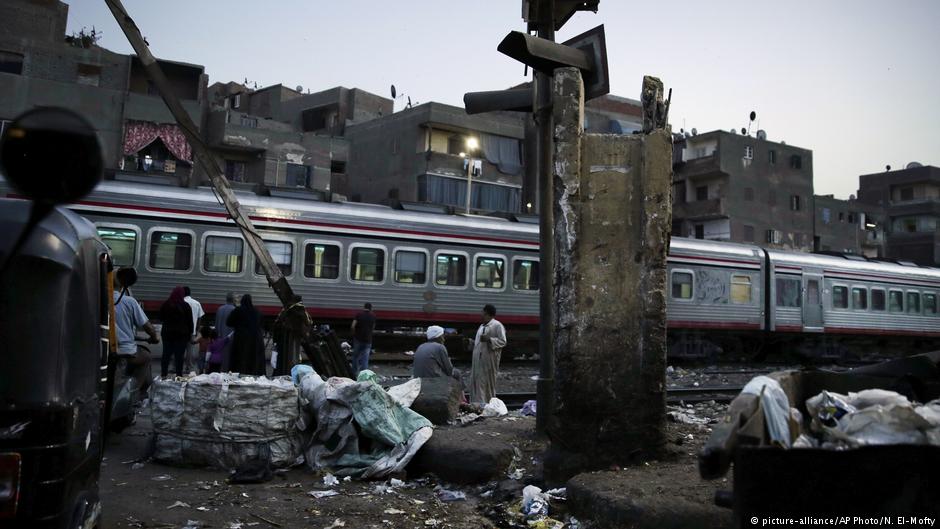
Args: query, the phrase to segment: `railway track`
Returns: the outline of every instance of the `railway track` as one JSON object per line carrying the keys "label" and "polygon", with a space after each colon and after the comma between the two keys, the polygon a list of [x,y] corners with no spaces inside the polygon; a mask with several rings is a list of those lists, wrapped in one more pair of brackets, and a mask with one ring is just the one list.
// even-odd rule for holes
{"label": "railway track", "polygon": [[[705,386],[697,387],[667,388],[667,404],[691,403],[712,401],[728,403],[740,393],[742,386]],[[536,392],[509,392],[496,395],[511,409],[518,409],[527,401],[536,399]]]}

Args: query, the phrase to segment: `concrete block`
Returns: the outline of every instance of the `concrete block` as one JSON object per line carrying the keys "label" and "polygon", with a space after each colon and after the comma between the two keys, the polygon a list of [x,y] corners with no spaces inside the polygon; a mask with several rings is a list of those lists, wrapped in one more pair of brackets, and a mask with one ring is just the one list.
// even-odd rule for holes
{"label": "concrete block", "polygon": [[572,514],[581,519],[590,520],[597,529],[678,529],[683,528],[716,529],[732,528],[733,522],[731,510],[703,504],[669,494],[669,491],[643,491],[622,473],[614,472],[600,472],[589,474],[579,474],[567,482],[567,504]]}
{"label": "concrete block", "polygon": [[409,475],[420,475],[432,473],[442,480],[457,484],[478,484],[500,479],[504,477],[511,463],[514,451],[511,445],[505,442],[485,436],[477,435],[474,429],[455,427],[437,428],[431,438],[420,450],[407,468]]}
{"label": "concrete block", "polygon": [[446,425],[455,419],[459,410],[459,404],[463,391],[459,382],[449,377],[421,378],[421,391],[418,397],[411,406],[412,410],[423,416],[436,425]]}

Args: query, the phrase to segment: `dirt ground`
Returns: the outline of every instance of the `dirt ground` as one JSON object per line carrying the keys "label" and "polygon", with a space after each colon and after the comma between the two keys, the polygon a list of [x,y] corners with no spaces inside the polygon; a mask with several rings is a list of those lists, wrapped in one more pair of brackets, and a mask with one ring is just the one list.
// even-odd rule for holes
{"label": "dirt ground", "polygon": [[[250,485],[229,485],[226,471],[170,467],[146,460],[150,431],[150,418],[143,414],[136,425],[109,439],[102,473],[103,529],[130,528],[215,528],[232,529],[294,527],[331,529],[342,528],[527,528],[519,510],[523,485],[540,484],[541,456],[547,441],[534,433],[534,419],[513,414],[505,418],[484,419],[463,427],[469,437],[490,436],[510,443],[517,454],[506,480],[473,487],[455,487],[437,482],[433,476],[417,479],[401,476],[405,484],[394,486],[388,481],[373,482],[342,481],[334,487],[324,485],[323,476],[303,466],[278,473],[270,483]],[[695,455],[708,436],[708,424],[667,423],[670,458],[616,470],[629,484],[626,492],[639,496],[668,494],[703,504],[711,504],[715,489],[731,487],[729,482],[704,483],[698,476]],[[685,411],[702,423],[723,411],[721,405],[700,404]],[[466,494],[466,500],[442,502],[434,488],[439,486]],[[553,518],[568,522],[564,503],[553,502]],[[308,493],[333,488],[340,494],[317,499]],[[584,519],[579,527],[590,527],[590,522]]]}

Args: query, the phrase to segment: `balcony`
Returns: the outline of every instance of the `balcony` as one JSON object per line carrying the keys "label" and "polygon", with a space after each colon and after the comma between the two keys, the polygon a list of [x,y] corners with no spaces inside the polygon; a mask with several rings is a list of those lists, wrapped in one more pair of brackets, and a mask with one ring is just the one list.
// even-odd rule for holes
{"label": "balcony", "polygon": [[725,199],[719,198],[715,198],[702,201],[687,202],[673,205],[673,217],[686,220],[707,220],[727,217],[726,204]]}
{"label": "balcony", "polygon": [[276,144],[291,143],[300,144],[302,140],[302,133],[296,131],[288,124],[260,118],[234,111],[220,110],[209,113],[208,138],[210,146],[229,148],[248,151],[264,151]]}
{"label": "balcony", "polygon": [[[134,92],[128,92],[124,115],[124,119],[157,123],[175,123],[176,121],[163,101],[159,96],[142,94]],[[182,100],[181,104],[186,112],[197,125],[202,122],[202,108],[199,101],[193,100]]]}
{"label": "balcony", "polygon": [[677,167],[677,176],[681,176],[687,178],[693,178],[703,176],[714,176],[723,174],[720,163],[720,159],[716,150],[713,155],[692,159],[686,161]]}

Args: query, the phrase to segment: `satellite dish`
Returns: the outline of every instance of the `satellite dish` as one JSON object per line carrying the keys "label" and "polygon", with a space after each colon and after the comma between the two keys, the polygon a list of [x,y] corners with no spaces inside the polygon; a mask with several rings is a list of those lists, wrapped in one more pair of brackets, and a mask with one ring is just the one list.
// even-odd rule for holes
{"label": "satellite dish", "polygon": [[905,166],[906,169],[913,169],[922,167],[924,166],[920,163],[915,161],[912,161]]}
{"label": "satellite dish", "polygon": [[746,135],[748,134],[746,129],[742,127],[741,129],[741,133],[742,135]]}
{"label": "satellite dish", "polygon": [[755,111],[751,111],[749,117],[752,122],[756,119],[756,113]]}
{"label": "satellite dish", "polygon": [[891,167],[890,165],[886,165],[885,168],[886,171],[891,171]]}
{"label": "satellite dish", "polygon": [[393,83],[390,90],[392,99],[396,99],[397,94],[395,85]]}
{"label": "satellite dish", "polygon": [[683,134],[684,136],[685,132],[684,128],[680,128],[680,134]]}
{"label": "satellite dish", "polygon": [[737,134],[737,130],[733,128],[731,130],[730,128],[730,133],[737,135],[735,134]]}
{"label": "satellite dish", "polygon": [[767,135],[765,131],[763,130],[758,130],[756,134],[757,134],[757,138],[760,140],[765,140],[767,139]]}
{"label": "satellite dish", "polygon": [[691,131],[692,136],[696,136],[697,134],[697,130],[696,128],[692,128]]}
{"label": "satellite dish", "polygon": [[303,91],[303,87],[301,85],[297,85],[295,90],[298,92],[302,93]]}

